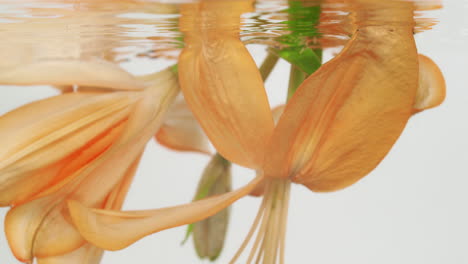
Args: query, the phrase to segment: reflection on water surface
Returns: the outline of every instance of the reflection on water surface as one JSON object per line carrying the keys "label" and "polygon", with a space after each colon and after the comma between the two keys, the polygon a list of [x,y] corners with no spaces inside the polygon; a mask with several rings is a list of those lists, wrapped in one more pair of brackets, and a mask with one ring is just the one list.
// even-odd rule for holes
{"label": "reflection on water surface", "polygon": [[[130,60],[135,57],[164,58],[175,59],[183,45],[182,38],[178,25],[179,19],[179,8],[183,1],[152,2],[125,0],[83,0],[79,1],[53,0],[1,0],[0,5],[0,54],[3,59],[0,63],[0,68],[11,67],[33,61],[51,59],[78,59],[100,58],[120,62]],[[351,37],[354,28],[353,15],[349,11],[347,1],[328,1],[322,2],[314,0],[302,1],[258,0],[255,4],[254,8],[243,15],[241,38],[246,44],[257,43],[280,49],[293,45],[307,47],[320,47],[341,46]],[[416,33],[434,24],[434,20],[426,18],[421,13],[417,13]],[[420,10],[432,9],[438,6],[436,2],[420,1],[417,5]],[[314,16],[318,8],[322,9],[322,15],[318,17]]]}

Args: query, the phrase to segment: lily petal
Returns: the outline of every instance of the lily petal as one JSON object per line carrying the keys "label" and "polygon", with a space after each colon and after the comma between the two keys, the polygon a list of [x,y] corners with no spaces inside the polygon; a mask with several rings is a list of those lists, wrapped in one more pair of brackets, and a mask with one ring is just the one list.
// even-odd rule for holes
{"label": "lily petal", "polygon": [[123,90],[140,90],[146,88],[143,83],[115,64],[104,60],[64,60],[46,60],[32,63],[15,67],[11,69],[0,72],[0,84],[7,85],[53,85],[60,86],[77,85],[90,86]]}
{"label": "lily petal", "polygon": [[[131,105],[137,100],[137,94],[121,92],[103,95],[72,93],[58,96],[27,105],[0,117],[0,136],[3,147],[0,151],[0,205],[7,205],[28,198],[34,190],[38,190],[54,181],[60,180],[55,177],[61,168],[57,162],[79,155],[83,156],[82,150],[86,147],[87,143],[125,120],[131,111]],[[22,184],[34,175],[43,175],[35,177],[38,181],[33,180],[23,186]],[[33,183],[39,184],[34,187]],[[91,151],[90,155],[95,155]]]}
{"label": "lily petal", "polygon": [[90,244],[87,244],[67,254],[63,255],[44,258],[37,258],[37,264],[65,264],[63,263],[70,264],[99,264],[101,260],[102,256],[104,252],[103,250],[94,246]]}
{"label": "lily petal", "polygon": [[[87,203],[100,208],[105,202],[103,196],[109,193],[107,185],[120,179],[125,179],[114,188],[125,191],[129,184],[128,177],[133,177],[141,151],[141,142],[132,149],[123,148],[113,152],[109,159],[109,152],[104,155],[82,172],[78,171],[76,176],[71,177],[72,181],[64,186],[57,185],[46,193],[45,196],[11,209],[8,213],[5,220],[5,231],[11,248],[15,256],[22,261],[31,260],[34,256],[40,258],[65,254],[79,247],[85,243],[82,237],[71,223],[65,201],[69,196],[79,200],[81,195],[88,195]],[[122,193],[112,193],[107,199],[108,208],[119,208],[123,200]],[[137,161],[127,160],[133,156],[137,156]],[[107,180],[106,184],[101,183],[99,177]],[[102,188],[97,189],[89,187],[93,184]],[[108,174],[101,174],[107,167]],[[134,154],[137,150],[140,146],[140,152]],[[123,154],[128,150],[131,154]],[[113,165],[113,170],[108,168]]]}
{"label": "lily petal", "polygon": [[184,98],[180,97],[169,110],[165,121],[155,136],[156,140],[161,144],[171,149],[181,151],[194,151],[207,154],[211,153],[209,140],[190,110],[186,104]]}
{"label": "lily petal", "polygon": [[[65,263],[70,264],[99,264],[103,254],[104,250],[96,247],[88,243],[79,248],[71,252],[64,255],[41,258],[37,259],[37,264],[61,264]],[[128,171],[126,175],[119,185],[111,192],[105,203],[104,208],[107,208],[116,210],[120,209],[123,203],[124,197],[126,196],[129,187],[135,174],[139,162],[139,158]]]}
{"label": "lily petal", "polygon": [[126,212],[106,210],[91,209],[76,201],[69,201],[69,208],[73,221],[86,240],[99,247],[109,250],[118,250],[126,247],[147,235],[170,228],[196,222],[204,219],[215,214],[250,192],[263,178],[256,178],[243,187],[234,191],[221,195],[199,200],[189,204],[153,210],[141,211],[130,211]]}
{"label": "lily petal", "polygon": [[156,132],[160,126],[165,113],[179,91],[174,75],[173,81],[165,84],[163,89],[156,87],[148,88],[140,94],[141,100],[134,109],[123,132],[111,148],[100,156],[93,162],[72,176],[69,182],[58,184],[47,190],[46,196],[34,200],[14,208],[9,212],[5,221],[5,229],[10,246],[18,259],[28,261],[35,257],[45,257],[59,255],[73,251],[86,242],[71,223],[65,201],[69,199],[77,200],[88,206],[101,207],[105,202],[108,195],[121,181],[134,162],[141,154],[147,142]]}
{"label": "lily petal", "polygon": [[[72,224],[64,219],[67,212],[61,200],[56,196],[49,196],[44,198],[15,207],[8,212],[5,219],[5,231],[11,250],[17,259],[24,262],[31,262],[34,257],[42,258],[52,256],[63,255],[80,247],[86,243],[81,237]],[[42,221],[47,220],[45,224]]]}
{"label": "lily petal", "polygon": [[[357,181],[375,168],[391,148],[401,133],[411,115],[418,84],[418,63],[416,49],[412,32],[413,18],[412,3],[394,2],[388,4],[384,11],[362,5],[356,16],[367,19],[372,16],[372,21],[376,26],[361,27],[341,53],[311,76],[301,85],[289,102],[280,120],[270,143],[267,153],[274,153],[265,165],[265,175],[275,177],[289,177],[315,191],[331,191],[343,188]],[[405,26],[385,23],[396,17],[401,21],[409,21]]]}
{"label": "lily petal", "polygon": [[439,105],[445,100],[446,94],[446,86],[444,77],[441,71],[435,62],[426,56],[419,54],[419,86],[414,107],[414,111],[417,112],[427,109],[435,107]]}
{"label": "lily petal", "polygon": [[[90,196],[97,200],[91,205],[102,208],[115,209],[120,209],[129,186],[137,168],[141,155],[141,151],[135,160],[128,162],[123,162],[124,165],[119,166],[113,171],[109,171],[113,177],[120,178],[121,180],[104,200],[96,198],[102,191],[97,192],[87,186],[79,186],[75,192],[70,191],[70,196],[62,197],[58,199],[53,199],[53,194],[48,200],[53,202],[61,199],[60,205],[52,205],[50,212],[43,220],[35,235],[33,245],[33,254],[37,257],[52,256],[75,249],[79,245],[85,242],[83,238],[73,225],[69,215],[68,208],[66,207],[65,198],[72,197],[79,200],[79,195],[86,192]],[[87,180],[91,183],[98,183],[100,179],[93,178]],[[128,153],[128,158],[133,158],[133,153]],[[110,162],[115,160],[109,160],[105,162]],[[40,209],[40,208],[30,210],[32,211]],[[34,206],[33,202],[30,206]],[[66,244],[63,240],[67,240]]]}
{"label": "lily petal", "polygon": [[[143,92],[123,92],[105,93],[95,88],[83,87],[79,91],[86,91],[57,96],[28,104],[0,117],[0,136],[3,148],[0,152],[0,205],[8,205],[21,203],[30,198],[45,187],[56,184],[94,158],[108,148],[113,141],[117,138],[135,103],[141,97]],[[169,69],[153,74],[137,78],[149,88],[145,93],[149,93],[151,89],[155,95],[149,97],[155,99],[154,104],[158,101],[158,90],[165,91],[156,87],[164,86],[171,87],[177,85],[176,74]]]}
{"label": "lily petal", "polygon": [[240,17],[242,13],[252,9],[252,1],[203,1],[205,2],[184,5],[182,9],[181,28],[185,35],[186,46],[180,56],[179,61],[179,80],[187,103],[214,146],[222,156],[231,161],[247,167],[258,168],[263,160],[266,143],[273,130],[273,120],[261,76],[251,56],[239,38]]}
{"label": "lily petal", "polygon": [[[75,149],[74,145],[83,145],[83,142],[77,142],[76,136],[73,140],[67,141],[67,150],[56,151],[64,146],[54,146],[58,143],[64,144],[60,140],[81,129],[93,124],[97,121],[110,116],[114,117],[114,122],[118,121],[124,115],[129,113],[131,105],[138,99],[138,95],[134,93],[123,93],[111,93],[99,96],[93,95],[72,93],[58,96],[52,100],[47,100],[10,113],[0,119],[1,137],[7,139],[2,142],[3,147],[0,151],[1,162],[0,167],[6,167],[37,151],[41,151],[44,147],[49,147],[47,150],[52,157],[47,160],[57,160],[57,158],[63,156],[63,151],[71,152]],[[66,101],[67,105],[62,109],[59,110],[52,104],[58,101]],[[98,131],[95,129],[87,133],[93,136],[92,132]],[[37,111],[38,113],[30,112]]]}
{"label": "lily petal", "polygon": [[50,190],[52,194],[13,208],[7,215],[5,222],[5,229],[10,246],[16,257],[21,260],[29,260],[35,257],[44,257],[64,254],[81,246],[85,241],[70,222],[68,212],[64,203],[67,198],[79,200],[90,206],[101,207],[106,195],[116,184],[123,177],[123,173],[131,167],[132,157],[139,156],[145,144],[157,130],[153,127],[148,134],[148,126],[142,136],[135,134],[134,138],[121,146],[117,144],[82,172],[79,171],[77,176],[73,176],[71,181],[64,186],[55,186],[55,190]]}

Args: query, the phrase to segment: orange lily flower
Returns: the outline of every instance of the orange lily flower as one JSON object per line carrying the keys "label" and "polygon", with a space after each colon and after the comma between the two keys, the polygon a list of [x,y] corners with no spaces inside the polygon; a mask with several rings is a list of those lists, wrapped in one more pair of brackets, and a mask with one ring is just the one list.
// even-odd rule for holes
{"label": "orange lily flower", "polygon": [[[68,93],[28,104],[0,117],[0,133],[4,141],[0,156],[0,204],[4,206],[12,206],[5,219],[5,230],[9,244],[14,254],[20,261],[30,262],[36,257],[39,263],[51,263],[62,261],[80,263],[85,258],[98,261],[101,252],[87,243],[70,222],[70,218],[66,205],[67,199],[75,199],[91,206],[115,210],[120,209],[146,143],[154,136],[163,122],[165,114],[179,92],[176,76],[170,69],[138,79],[132,77],[135,83],[143,84],[143,90],[104,93],[86,88],[74,93]],[[101,80],[90,84],[102,84]]]}
{"label": "orange lily flower", "polygon": [[258,226],[259,230],[248,262],[255,257],[265,263],[284,262],[284,243],[290,182],[296,182],[318,192],[339,190],[353,184],[374,169],[385,156],[399,137],[412,114],[441,104],[445,96],[445,85],[441,72],[433,62],[424,56],[418,56],[413,36],[414,18],[414,5],[409,2],[392,2],[375,4],[374,0],[356,0],[351,3],[356,19],[357,31],[341,53],[305,80],[288,103],[276,127],[259,73],[254,62],[238,37],[241,14],[250,10],[253,1],[206,1],[187,5],[182,9],[181,27],[185,32],[186,46],[179,60],[179,78],[187,103],[212,142],[221,155],[234,162],[259,171],[258,176],[245,186],[232,192],[183,205],[153,210],[119,212],[111,210],[93,209],[78,201],[69,201],[69,209],[73,221],[85,239],[96,246],[111,250],[121,249],[145,236],[165,229],[195,222],[213,215],[251,192],[262,184],[266,185],[262,205],[246,241],[231,262],[235,261]]}

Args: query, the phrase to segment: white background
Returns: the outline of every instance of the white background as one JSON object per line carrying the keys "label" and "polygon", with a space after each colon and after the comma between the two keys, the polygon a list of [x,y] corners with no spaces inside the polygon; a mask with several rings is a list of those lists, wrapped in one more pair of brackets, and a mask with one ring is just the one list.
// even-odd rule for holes
{"label": "white background", "polygon": [[[292,187],[287,239],[286,263],[349,264],[442,264],[468,264],[468,91],[467,87],[468,65],[468,1],[446,0],[444,10],[430,12],[432,16],[439,18],[441,22],[434,30],[417,35],[417,41],[420,52],[434,59],[445,74],[448,90],[446,102],[440,107],[414,116],[392,151],[376,169],[361,181],[349,188],[335,193],[316,194],[301,186]],[[191,200],[199,176],[209,157],[197,154],[182,154],[171,152],[152,142],[148,146],[124,209],[143,209],[163,207],[187,202]],[[108,264],[129,263],[209,263],[197,260],[191,241],[180,247],[185,231],[185,226],[149,236],[122,251],[106,253],[103,262]],[[217,263],[227,263],[244,238],[256,213],[260,199],[247,197],[233,205],[226,247]],[[0,113],[34,99],[50,96],[53,92],[45,88],[0,88]],[[279,63],[266,84],[273,105],[283,100],[289,68],[286,63]],[[0,226],[0,264],[16,263],[9,250]],[[252,172],[242,168],[234,167],[234,187],[241,186],[254,176]],[[261,61],[265,54],[262,47],[249,47],[257,61]],[[2,220],[7,210],[3,208],[0,212]]]}

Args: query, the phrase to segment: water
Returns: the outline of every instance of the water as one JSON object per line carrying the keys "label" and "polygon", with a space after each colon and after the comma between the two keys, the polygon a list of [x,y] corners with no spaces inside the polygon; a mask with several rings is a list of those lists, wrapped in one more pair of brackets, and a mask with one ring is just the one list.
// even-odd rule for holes
{"label": "water", "polygon": [[[101,58],[117,62],[131,61],[136,58],[163,59],[174,60],[183,46],[183,38],[178,26],[180,16],[179,12],[181,4],[177,1],[155,2],[139,2],[127,0],[112,1],[108,0],[63,1],[39,0],[30,1],[2,0],[0,4],[0,57],[4,58],[0,63],[0,68],[21,65],[36,60],[53,59],[90,58]],[[352,21],[345,4],[328,4],[326,13],[317,29],[318,20],[304,21],[307,11],[318,7],[316,1],[305,1],[292,11],[287,9],[287,1],[273,0],[256,1],[254,8],[242,15],[241,39],[247,44],[260,44],[280,49],[291,44],[284,40],[285,35],[294,35],[295,39],[293,45],[316,46],[340,46],[346,43],[352,33]],[[423,24],[431,24],[435,21],[420,18],[417,30],[427,28]]]}
{"label": "water", "polygon": [[[414,117],[392,152],[375,172],[356,185],[344,191],[326,195],[315,195],[302,188],[294,186],[288,230],[287,263],[304,263],[304,259],[313,258],[314,263],[328,264],[349,263],[467,263],[466,240],[468,236],[466,206],[467,196],[466,163],[468,156],[466,115],[468,98],[466,84],[468,24],[464,15],[468,10],[461,1],[446,2],[446,8],[438,11],[420,11],[417,15],[416,37],[420,51],[432,57],[445,72],[449,91],[447,101],[441,107]],[[46,1],[0,0],[0,71],[42,60],[57,59],[103,59],[124,65],[127,70],[140,75],[148,64],[153,68],[174,63],[184,44],[179,24],[181,3],[169,0],[164,3],[121,0]],[[299,48],[327,48],[324,54],[325,60],[333,57],[352,36],[354,20],[345,4],[339,2],[329,6],[329,12],[318,26],[316,22],[302,21],[299,13],[294,19],[286,9],[287,1],[262,0],[256,2],[255,8],[242,15],[241,38],[251,50]],[[152,142],[141,173],[134,185],[125,210],[155,208],[189,201],[204,162],[204,157],[188,155],[184,158],[169,152],[156,152]],[[186,230],[180,228],[155,235],[129,249],[106,254],[103,263],[158,262],[163,263],[198,263],[190,244],[182,248],[178,246]],[[227,245],[218,263],[227,263],[244,237],[258,206],[258,200],[247,198],[234,208]],[[267,88],[272,91],[287,83],[288,64],[282,61],[267,83]],[[42,91],[24,87],[15,90],[0,86],[1,107],[29,92],[38,94]],[[16,263],[0,231],[0,263]],[[251,175],[237,169],[234,178],[238,186]],[[315,8],[318,1],[302,1],[309,8]],[[253,52],[254,59],[261,61],[265,53]],[[284,36],[298,37],[293,41],[285,41]],[[279,97],[285,98],[281,90]]]}

